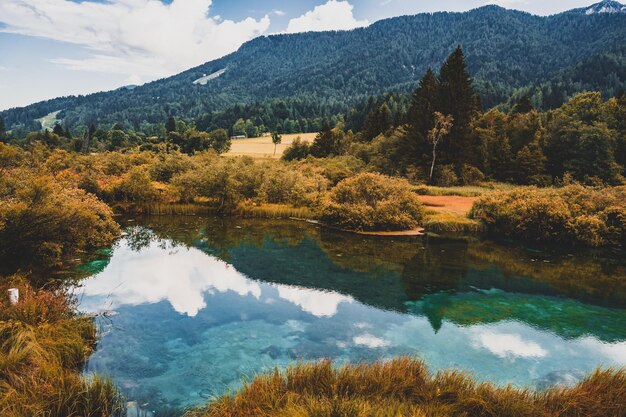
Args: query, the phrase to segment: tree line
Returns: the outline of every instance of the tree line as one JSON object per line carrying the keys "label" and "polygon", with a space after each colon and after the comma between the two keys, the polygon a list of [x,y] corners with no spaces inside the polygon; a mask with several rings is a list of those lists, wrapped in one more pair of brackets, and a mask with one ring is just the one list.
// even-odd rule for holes
{"label": "tree line", "polygon": [[[547,185],[570,179],[590,184],[622,184],[626,157],[626,94],[622,92],[606,101],[598,91],[577,94],[555,110],[540,111],[528,93],[518,98],[509,111],[496,108],[483,112],[483,101],[469,72],[463,50],[459,46],[443,64],[438,72],[428,69],[411,95],[391,92],[362,101],[345,114],[298,120],[299,113],[292,113],[286,102],[278,100],[266,105],[236,106],[230,115],[221,113],[194,120],[178,119],[170,116],[147,133],[133,130],[118,122],[108,129],[91,124],[87,131],[73,135],[67,127],[57,123],[52,130],[31,132],[21,137],[7,133],[0,118],[0,137],[3,141],[25,146],[35,142],[42,142],[50,147],[83,152],[132,149],[167,152],[176,150],[190,154],[211,149],[221,154],[229,150],[231,135],[254,136],[312,130],[319,131],[315,141],[311,144],[296,140],[283,157],[287,160],[352,155],[379,172],[442,185],[471,184],[486,179],[523,184]],[[284,117],[294,117],[292,127],[279,121]],[[447,120],[446,129],[441,129],[442,120]]]}

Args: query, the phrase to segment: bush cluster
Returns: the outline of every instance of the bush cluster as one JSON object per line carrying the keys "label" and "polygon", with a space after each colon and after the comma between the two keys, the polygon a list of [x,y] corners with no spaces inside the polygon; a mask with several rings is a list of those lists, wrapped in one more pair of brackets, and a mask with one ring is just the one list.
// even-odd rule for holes
{"label": "bush cluster", "polygon": [[422,205],[417,196],[412,190],[408,181],[371,173],[363,173],[342,181],[332,189],[322,204],[321,219],[324,223],[344,229],[364,231],[384,230],[388,231],[412,229],[417,227],[423,219],[424,213]]}
{"label": "bush cluster", "polygon": [[0,185],[0,258],[4,266],[26,264],[34,264],[46,267],[57,266],[65,259],[85,249],[109,244],[119,233],[118,224],[114,221],[112,210],[93,195],[82,190],[57,181],[47,176],[34,177],[29,173],[14,174],[10,179],[6,178]]}
{"label": "bush cluster", "polygon": [[626,245],[626,187],[593,188],[575,184],[559,188],[547,188],[525,187],[503,192],[487,194],[475,203],[470,214],[472,218],[482,220],[491,234],[507,237],[540,242],[553,242],[591,246],[616,245]]}

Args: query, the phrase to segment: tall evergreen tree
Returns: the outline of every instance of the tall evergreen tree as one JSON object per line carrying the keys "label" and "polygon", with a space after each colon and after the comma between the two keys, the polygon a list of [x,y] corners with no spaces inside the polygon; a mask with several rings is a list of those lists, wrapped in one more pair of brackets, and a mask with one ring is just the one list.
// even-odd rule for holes
{"label": "tall evergreen tree", "polygon": [[165,126],[166,132],[168,133],[176,131],[176,121],[174,117],[173,116],[169,116],[167,120]]}
{"label": "tall evergreen tree", "polygon": [[408,114],[408,122],[410,129],[410,133],[415,136],[425,137],[426,135],[434,125],[434,112],[438,110],[439,81],[430,67],[424,76],[420,81],[418,88],[413,93],[411,103]]}
{"label": "tall evergreen tree", "polygon": [[0,139],[3,138],[6,132],[6,130],[4,120],[1,116],[0,119]]}
{"label": "tall evergreen tree", "polygon": [[450,56],[441,68],[439,80],[439,112],[452,115],[454,123],[448,139],[443,145],[446,161],[459,165],[473,160],[473,151],[471,143],[470,124],[472,116],[477,109],[478,103],[471,79],[467,71],[464,54],[460,45]]}
{"label": "tall evergreen tree", "polygon": [[406,146],[406,153],[415,157],[411,158],[415,164],[420,164],[429,152],[429,144],[427,138],[428,132],[434,127],[435,121],[434,112],[438,110],[439,81],[430,67],[424,76],[421,80],[418,87],[413,93],[411,99],[411,104],[407,116],[407,120],[408,128]]}
{"label": "tall evergreen tree", "polygon": [[528,94],[524,94],[526,95],[522,96],[515,106],[512,111],[513,114],[528,113],[534,110],[535,109]]}
{"label": "tall evergreen tree", "polygon": [[64,136],[64,131],[61,125],[57,122],[56,122],[52,131],[55,134],[59,136]]}

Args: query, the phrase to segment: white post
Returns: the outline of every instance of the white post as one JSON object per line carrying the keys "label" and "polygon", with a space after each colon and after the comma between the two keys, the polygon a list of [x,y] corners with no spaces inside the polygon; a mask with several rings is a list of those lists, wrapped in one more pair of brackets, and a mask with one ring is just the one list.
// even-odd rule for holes
{"label": "white post", "polygon": [[17,288],[10,288],[8,291],[9,298],[11,305],[15,305],[18,303],[19,299],[19,289]]}

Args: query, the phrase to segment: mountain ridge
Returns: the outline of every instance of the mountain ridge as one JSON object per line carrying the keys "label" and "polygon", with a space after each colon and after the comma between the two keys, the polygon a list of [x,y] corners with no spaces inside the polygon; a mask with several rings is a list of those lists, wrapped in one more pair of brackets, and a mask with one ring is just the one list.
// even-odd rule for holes
{"label": "mountain ridge", "polygon": [[[620,48],[626,38],[626,15],[621,13],[573,14],[577,9],[545,17],[489,5],[466,12],[441,12],[395,17],[378,21],[369,26],[348,31],[314,32],[260,36],[245,43],[235,52],[172,76],[157,80],[129,90],[121,89],[84,96],[66,96],[0,112],[9,128],[33,126],[32,121],[53,111],[62,110],[63,122],[74,129],[92,123],[111,123],[123,120],[136,129],[143,124],[161,123],[170,115],[185,118],[193,118],[240,104],[260,102],[273,99],[303,99],[329,109],[346,109],[359,100],[387,91],[410,91],[429,67],[437,67],[459,43],[466,52],[468,67],[489,107],[504,102],[519,90],[540,84],[570,67],[574,67],[592,56],[618,53],[620,61],[624,54]],[[193,85],[194,81],[228,68],[226,72],[202,85]],[[626,74],[617,68],[618,85],[626,84]],[[603,1],[589,7],[609,4]]]}

